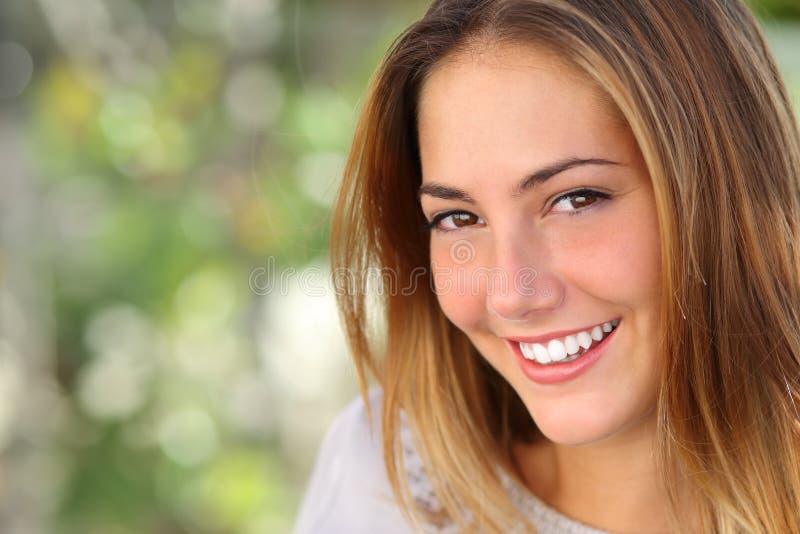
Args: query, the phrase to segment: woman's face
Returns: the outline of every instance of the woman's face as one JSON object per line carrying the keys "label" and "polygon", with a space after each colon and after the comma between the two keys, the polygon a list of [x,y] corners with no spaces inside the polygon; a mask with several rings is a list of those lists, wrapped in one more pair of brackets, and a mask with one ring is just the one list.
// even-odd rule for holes
{"label": "woman's face", "polygon": [[422,88],[418,124],[423,176],[420,199],[425,218],[434,222],[430,239],[432,267],[439,302],[446,316],[471,339],[476,348],[516,390],[542,432],[555,443],[578,445],[623,437],[653,421],[658,378],[657,339],[659,334],[660,250],[658,224],[653,187],[634,138],[611,106],[585,77],[549,53],[533,47],[498,45],[457,54],[439,63]]}

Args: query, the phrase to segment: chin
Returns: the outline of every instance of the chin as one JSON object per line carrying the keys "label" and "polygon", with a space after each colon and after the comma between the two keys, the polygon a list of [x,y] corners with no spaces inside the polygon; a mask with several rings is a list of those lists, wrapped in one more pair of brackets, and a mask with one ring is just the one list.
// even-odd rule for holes
{"label": "chin", "polygon": [[589,425],[585,420],[577,421],[573,418],[556,420],[545,419],[533,417],[538,427],[546,438],[551,441],[558,444],[572,446],[577,446],[590,444],[605,439],[614,433],[613,430],[599,421],[589,421]]}
{"label": "chin", "polygon": [[597,403],[590,403],[586,406],[562,406],[560,410],[558,406],[533,406],[529,403],[525,403],[528,410],[543,435],[549,440],[555,443],[567,446],[575,446],[586,445],[603,441],[621,435],[636,424],[629,418],[606,411],[598,414]]}

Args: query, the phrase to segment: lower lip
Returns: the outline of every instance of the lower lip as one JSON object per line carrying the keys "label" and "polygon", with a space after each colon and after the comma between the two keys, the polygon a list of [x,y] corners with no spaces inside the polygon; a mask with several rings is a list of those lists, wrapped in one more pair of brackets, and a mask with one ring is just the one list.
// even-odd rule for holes
{"label": "lower lip", "polygon": [[585,372],[596,362],[601,358],[618,330],[620,324],[599,343],[578,359],[564,363],[557,363],[544,365],[524,357],[517,342],[507,341],[515,354],[525,375],[534,382],[541,384],[555,384],[572,380]]}

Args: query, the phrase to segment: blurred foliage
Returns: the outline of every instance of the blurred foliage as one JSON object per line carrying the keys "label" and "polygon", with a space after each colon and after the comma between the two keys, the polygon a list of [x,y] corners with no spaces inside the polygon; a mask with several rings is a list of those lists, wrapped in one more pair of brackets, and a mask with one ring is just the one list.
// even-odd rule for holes
{"label": "blurred foliage", "polygon": [[796,0],[747,0],[747,2],[758,15],[769,20],[787,20],[791,19],[800,20],[800,1]]}
{"label": "blurred foliage", "polygon": [[[342,350],[333,340],[337,319],[333,310],[313,311],[311,301],[259,294],[249,282],[256,268],[293,269],[324,264],[329,208],[367,80],[389,42],[422,8],[424,2],[229,0],[13,0],[0,4],[0,41],[19,44],[0,49],[2,80],[23,80],[29,60],[35,68],[21,95],[0,79],[0,139],[14,141],[0,152],[5,196],[0,255],[0,402],[17,410],[18,418],[0,416],[6,486],[0,518],[2,532],[119,533],[258,533],[288,531],[317,440],[332,411],[348,395],[346,370],[338,383],[329,369],[346,368]],[[766,0],[757,7],[768,17],[800,17],[795,1]],[[793,90],[799,95],[800,77],[792,73]]]}

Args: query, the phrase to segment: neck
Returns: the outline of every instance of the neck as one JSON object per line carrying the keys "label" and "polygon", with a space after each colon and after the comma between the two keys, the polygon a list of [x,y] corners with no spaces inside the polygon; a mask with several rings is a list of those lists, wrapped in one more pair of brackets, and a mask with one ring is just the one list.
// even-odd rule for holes
{"label": "neck", "polygon": [[651,422],[623,435],[586,445],[572,446],[557,444],[545,439],[533,444],[516,446],[514,453],[526,484],[531,491],[547,504],[570,517],[599,529],[615,532],[660,533],[669,532],[668,519],[667,495],[661,484],[655,461],[655,418]]}

